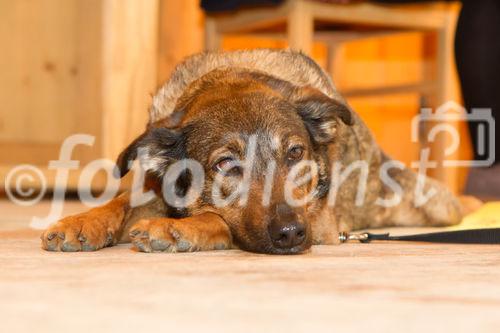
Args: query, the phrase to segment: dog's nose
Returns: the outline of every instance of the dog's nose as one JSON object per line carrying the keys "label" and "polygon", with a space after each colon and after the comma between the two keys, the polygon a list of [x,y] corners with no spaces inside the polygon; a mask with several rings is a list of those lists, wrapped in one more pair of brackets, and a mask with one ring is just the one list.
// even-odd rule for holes
{"label": "dog's nose", "polygon": [[301,224],[297,222],[291,222],[286,224],[271,224],[269,229],[271,239],[275,247],[285,249],[294,247],[303,243],[306,237],[306,232],[305,227]]}

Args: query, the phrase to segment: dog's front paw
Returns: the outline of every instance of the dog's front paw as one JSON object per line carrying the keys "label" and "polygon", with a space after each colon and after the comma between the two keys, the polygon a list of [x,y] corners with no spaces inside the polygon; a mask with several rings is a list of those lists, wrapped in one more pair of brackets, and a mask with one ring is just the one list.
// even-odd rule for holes
{"label": "dog's front paw", "polygon": [[92,209],[84,213],[67,217],[50,226],[41,236],[42,244],[42,248],[49,251],[61,251],[65,252],[88,251],[95,251],[116,244],[120,237],[122,228],[121,225],[125,213],[119,198],[105,206]]}
{"label": "dog's front paw", "polygon": [[115,232],[107,228],[106,224],[100,223],[86,214],[79,214],[81,215],[72,216],[62,219],[47,229],[41,236],[42,244],[42,248],[49,251],[61,251],[65,252],[88,251],[95,251],[104,247],[109,246],[114,244],[115,240],[113,236]]}
{"label": "dog's front paw", "polygon": [[231,247],[231,237],[228,227],[222,223],[213,223],[210,216],[207,221],[203,221],[203,216],[196,218],[176,219],[162,218],[141,220],[131,228],[129,235],[136,249],[142,252],[186,252],[227,249]]}

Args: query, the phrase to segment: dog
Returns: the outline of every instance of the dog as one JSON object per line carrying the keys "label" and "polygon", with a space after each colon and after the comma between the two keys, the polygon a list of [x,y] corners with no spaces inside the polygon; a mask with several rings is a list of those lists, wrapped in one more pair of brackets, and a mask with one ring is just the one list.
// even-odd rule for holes
{"label": "dog", "polygon": [[[170,79],[153,98],[147,129],[120,154],[117,163],[122,177],[128,173],[132,161],[139,158],[140,150],[147,152],[141,158],[146,174],[146,189],[153,189],[159,195],[139,208],[131,205],[131,193],[126,191],[106,204],[81,214],[64,218],[47,229],[41,237],[43,249],[51,251],[93,251],[125,241],[131,241],[136,250],[144,252],[181,252],[238,248],[248,251],[273,254],[292,254],[304,252],[314,244],[339,244],[338,233],[359,229],[395,226],[445,226],[459,223],[463,214],[460,202],[439,182],[418,174],[386,156],[375,142],[368,128],[337,91],[329,76],[309,57],[297,51],[260,49],[247,51],[202,53],[190,57],[176,67]],[[180,197],[186,196],[193,180],[192,170],[179,173],[177,179],[164,181],[172,165],[185,160],[197,162],[205,178],[199,194],[184,207],[169,204],[161,194],[165,190]],[[213,189],[216,182],[223,201],[239,191],[243,177],[248,181],[245,201],[235,200],[224,205],[214,204]],[[294,174],[301,179],[287,193],[286,184],[290,182],[290,172],[299,164],[305,166]],[[247,159],[252,144],[254,148],[252,169],[248,172],[241,162]],[[421,192],[434,194],[423,204],[419,204],[415,188],[420,188]],[[286,196],[296,198],[309,197],[303,205],[289,204]],[[355,165],[348,175],[335,172]],[[364,180],[365,184],[361,196],[359,189]]]}

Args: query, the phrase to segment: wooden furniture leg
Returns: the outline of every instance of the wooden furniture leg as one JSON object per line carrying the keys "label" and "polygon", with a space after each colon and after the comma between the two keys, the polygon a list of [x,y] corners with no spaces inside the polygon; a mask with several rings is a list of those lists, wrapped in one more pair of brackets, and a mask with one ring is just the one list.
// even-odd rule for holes
{"label": "wooden furniture leg", "polygon": [[208,17],[206,17],[205,22],[205,50],[210,51],[216,51],[220,49],[221,47],[221,36],[217,30],[217,28],[216,19]]}
{"label": "wooden furniture leg", "polygon": [[[436,62],[437,74],[435,98],[433,100],[433,107],[434,111],[446,103],[452,101],[460,104],[460,95],[456,84],[457,80],[456,75],[454,57],[454,39],[456,23],[456,15],[448,15],[447,20],[443,27],[437,30],[437,47]],[[445,156],[445,152],[446,148],[452,145],[452,138],[450,134],[444,133],[437,136],[435,141],[431,147],[431,159],[439,162],[436,169],[431,172],[433,177],[444,182],[453,193],[460,193],[459,171],[458,167],[442,165],[445,160],[460,160],[459,153],[460,147],[450,155]],[[457,121],[444,121],[446,124],[451,126],[459,133],[459,125]],[[445,111],[454,112],[453,110],[443,110]],[[462,142],[464,138],[460,138]]]}
{"label": "wooden furniture leg", "polygon": [[287,36],[289,47],[296,50],[300,50],[309,55],[311,54],[312,50],[314,30],[314,20],[307,1],[301,0],[297,0],[292,3],[287,19]]}

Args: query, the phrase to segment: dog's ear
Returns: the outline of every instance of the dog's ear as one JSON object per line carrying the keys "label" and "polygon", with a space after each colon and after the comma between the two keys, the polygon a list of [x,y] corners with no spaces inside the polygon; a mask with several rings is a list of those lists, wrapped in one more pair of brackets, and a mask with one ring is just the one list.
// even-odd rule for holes
{"label": "dog's ear", "polygon": [[303,88],[298,88],[292,97],[292,101],[296,107],[298,112],[312,137],[318,144],[327,143],[332,141],[339,125],[339,120],[346,125],[352,126],[354,122],[353,116],[348,107],[342,103],[330,98],[316,89],[308,87]]}
{"label": "dog's ear", "polygon": [[181,129],[174,129],[163,127],[150,127],[141,135],[130,144],[119,156],[116,163],[120,172],[120,177],[123,177],[130,169],[132,161],[138,159],[145,170],[159,177],[164,175],[169,165],[185,157],[186,152],[185,147],[185,131]]}

